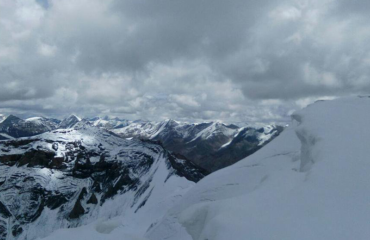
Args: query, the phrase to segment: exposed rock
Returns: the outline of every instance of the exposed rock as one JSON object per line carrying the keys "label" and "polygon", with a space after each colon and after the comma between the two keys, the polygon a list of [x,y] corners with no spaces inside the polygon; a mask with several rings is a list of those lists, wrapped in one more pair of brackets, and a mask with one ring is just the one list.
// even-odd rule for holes
{"label": "exposed rock", "polygon": [[82,189],[78,197],[72,210],[69,215],[70,220],[71,219],[75,219],[78,218],[85,213],[85,209],[83,207],[82,208],[81,201],[87,193],[87,192],[86,188],[82,188]]}
{"label": "exposed rock", "polygon": [[8,218],[12,216],[11,214],[5,205],[0,201],[0,216],[3,218]]}
{"label": "exposed rock", "polygon": [[93,193],[89,199],[88,199],[87,203],[90,204],[98,204],[98,200],[95,194]]}
{"label": "exposed rock", "polygon": [[44,167],[48,167],[54,158],[55,154],[54,152],[50,151],[31,150],[25,153],[18,162],[18,166],[22,166],[27,164],[28,167],[40,166]]}
{"label": "exposed rock", "polygon": [[56,151],[58,150],[58,143],[56,142],[55,141],[52,145],[53,150]]}
{"label": "exposed rock", "polygon": [[12,228],[12,235],[15,237],[19,236],[23,231],[23,228],[22,227],[18,225],[14,225]]}

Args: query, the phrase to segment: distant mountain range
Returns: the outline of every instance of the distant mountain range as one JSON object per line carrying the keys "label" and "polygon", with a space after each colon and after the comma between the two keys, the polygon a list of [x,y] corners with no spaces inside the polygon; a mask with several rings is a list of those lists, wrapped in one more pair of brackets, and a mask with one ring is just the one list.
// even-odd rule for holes
{"label": "distant mountain range", "polygon": [[132,123],[125,127],[116,129],[112,129],[113,132],[125,138],[136,138],[153,140],[162,143],[165,148],[182,156],[210,172],[212,172],[230,165],[242,159],[258,150],[274,138],[279,135],[284,127],[273,125],[267,125],[261,128],[245,127],[239,127],[232,124],[228,125],[220,122],[211,122],[192,124],[179,122],[172,120],[166,120],[158,123],[148,122],[144,122]]}
{"label": "distant mountain range", "polygon": [[[174,153],[179,157],[190,161],[209,172],[212,172],[230,165],[252,154],[262,147],[274,138],[279,135],[283,127],[276,125],[267,125],[261,128],[249,127],[241,127],[231,124],[226,124],[219,122],[185,123],[169,119],[161,122],[135,121],[124,120],[117,118],[104,117],[104,118],[97,117],[83,120],[94,126],[108,130],[124,138],[133,138],[152,141],[162,144],[168,150]],[[24,120],[15,116],[10,115],[0,123],[0,140],[33,136],[57,129],[66,129],[71,128],[83,119],[73,115],[61,120],[42,117],[37,117],[29,118]]]}

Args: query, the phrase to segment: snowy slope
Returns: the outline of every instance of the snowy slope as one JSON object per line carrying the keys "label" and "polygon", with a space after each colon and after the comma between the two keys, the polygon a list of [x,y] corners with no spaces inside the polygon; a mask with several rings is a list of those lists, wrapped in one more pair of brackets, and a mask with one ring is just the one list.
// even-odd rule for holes
{"label": "snowy slope", "polygon": [[229,167],[216,172],[203,179],[182,198],[168,213],[161,223],[152,228],[145,236],[152,240],[223,240],[227,239],[240,240],[250,239],[267,240],[325,240],[329,239],[344,240],[352,239],[361,240],[370,239],[370,210],[369,206],[370,192],[370,163],[368,159],[370,155],[370,126],[368,122],[370,118],[370,98],[346,98],[338,100],[318,102],[294,114],[292,125],[273,141],[265,147],[251,156]]}
{"label": "snowy slope", "polygon": [[[196,167],[174,157],[159,145],[138,140],[125,140],[102,129],[92,126],[87,121],[83,120],[75,124],[72,128],[55,130],[33,137],[0,142],[0,240],[11,239],[29,240],[46,236],[59,229],[81,226],[98,221],[94,231],[98,234],[106,234],[116,228],[123,228],[127,234],[143,235],[150,226],[159,221],[172,205],[203,176]],[[118,220],[108,220],[118,216]]]}

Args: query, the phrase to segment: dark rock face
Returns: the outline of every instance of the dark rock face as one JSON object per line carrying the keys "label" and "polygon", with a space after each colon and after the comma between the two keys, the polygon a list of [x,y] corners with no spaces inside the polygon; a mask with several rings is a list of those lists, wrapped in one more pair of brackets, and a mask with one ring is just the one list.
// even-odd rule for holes
{"label": "dark rock face", "polygon": [[[73,130],[58,130],[37,137],[0,142],[0,240],[8,239],[10,233],[14,238],[23,237],[32,224],[48,224],[49,220],[53,222],[53,226],[70,227],[78,226],[82,219],[91,217],[95,208],[101,206],[106,202],[124,194],[130,194],[135,196],[135,201],[131,206],[136,212],[145,205],[153,188],[142,178],[148,178],[148,174],[154,174],[161,160],[168,172],[168,178],[174,175],[184,177],[192,181],[199,181],[206,173],[197,167],[179,159],[165,150],[162,146],[152,142],[134,141],[127,141],[102,130],[98,130],[83,123],[78,123]],[[55,211],[56,218],[45,215],[49,211]],[[66,139],[71,134],[77,134],[71,139],[81,138],[73,141]],[[89,142],[84,142],[84,138],[90,138]],[[147,200],[141,200],[144,195]]]}
{"label": "dark rock face", "polygon": [[233,164],[256,152],[271,141],[276,137],[283,131],[283,127],[278,126],[267,133],[272,135],[272,137],[266,141],[260,144],[260,140],[256,137],[256,131],[262,133],[264,132],[264,129],[245,128],[236,135],[228,145],[220,149],[213,153],[207,155],[201,160],[207,165],[211,166],[211,171],[217,170]]}
{"label": "dark rock face", "polygon": [[17,165],[20,167],[20,166],[27,165],[27,167],[33,167],[37,166],[42,167],[50,167],[51,165],[52,160],[54,159],[55,153],[51,151],[43,150],[31,150],[26,152],[25,152],[22,156],[18,161]]}
{"label": "dark rock face", "polygon": [[6,155],[0,156],[0,163],[4,164],[5,165],[12,166],[16,164],[22,156],[21,154],[16,154],[12,155]]}
{"label": "dark rock face", "polygon": [[168,166],[169,168],[171,167],[175,169],[175,173],[180,176],[186,177],[187,179],[191,181],[196,182],[200,181],[202,178],[210,173],[206,170],[202,168],[201,168],[194,164],[189,160],[179,154],[177,154],[173,153],[168,155],[169,162]]}
{"label": "dark rock face", "polygon": [[89,204],[98,204],[98,200],[95,194],[93,193],[87,202]]}
{"label": "dark rock face", "polygon": [[3,218],[7,218],[11,217],[11,214],[5,205],[1,202],[0,203],[0,216]]}
{"label": "dark rock face", "polygon": [[78,218],[82,215],[85,214],[85,210],[82,205],[81,202],[87,194],[87,191],[85,187],[83,187],[79,195],[71,212],[70,211],[69,217],[70,219],[74,219]]}
{"label": "dark rock face", "polygon": [[[231,138],[222,131],[216,132],[207,138],[201,138],[201,137],[193,139],[177,137],[178,136],[170,134],[157,135],[154,139],[161,141],[164,147],[169,150],[182,155],[187,159],[189,159],[195,164],[209,172],[213,172],[225,167],[229,166],[237,162],[254,153],[274,138],[279,135],[283,128],[279,127],[272,130],[273,131],[271,139],[261,144],[257,134],[258,129],[250,128],[246,128]],[[230,142],[226,147],[222,147],[226,142]],[[226,126],[222,126],[219,128],[227,128]]]}

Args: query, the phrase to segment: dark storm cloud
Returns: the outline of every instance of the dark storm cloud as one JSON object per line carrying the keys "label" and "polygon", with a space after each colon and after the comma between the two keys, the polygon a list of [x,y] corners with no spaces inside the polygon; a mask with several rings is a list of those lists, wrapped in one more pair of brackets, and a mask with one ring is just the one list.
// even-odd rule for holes
{"label": "dark storm cloud", "polygon": [[110,0],[106,1],[94,0],[59,1],[55,0],[5,0],[0,2],[0,106],[7,111],[31,112],[36,114],[63,115],[73,112],[88,116],[111,114],[129,118],[160,119],[164,118],[189,119],[217,119],[229,121],[265,121],[286,119],[289,112],[318,98],[368,93],[370,89],[369,71],[370,59],[370,31],[366,12],[368,1],[320,0],[293,0],[277,1],[238,0],[232,1],[216,0],[158,1]]}

